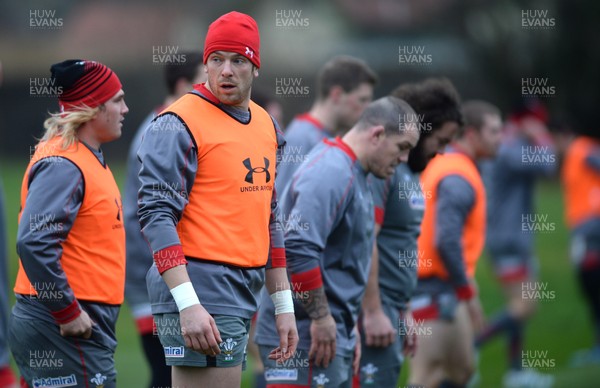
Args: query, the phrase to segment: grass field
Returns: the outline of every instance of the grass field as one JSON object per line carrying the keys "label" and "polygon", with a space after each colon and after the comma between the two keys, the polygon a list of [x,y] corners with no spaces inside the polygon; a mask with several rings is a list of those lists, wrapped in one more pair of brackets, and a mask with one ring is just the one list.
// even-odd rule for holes
{"label": "grass field", "polygon": [[[549,222],[554,222],[556,229],[552,233],[540,233],[537,238],[537,250],[541,263],[540,280],[555,297],[540,302],[538,312],[528,327],[525,344],[525,350],[545,352],[547,360],[553,360],[554,367],[547,371],[556,377],[556,387],[581,388],[600,387],[600,367],[569,368],[568,359],[573,352],[592,344],[592,332],[585,306],[582,301],[568,257],[568,235],[563,222],[563,208],[561,192],[557,182],[544,182],[539,186],[537,214],[546,214]],[[118,346],[116,354],[119,387],[145,387],[148,379],[148,369],[143,359],[140,345],[129,310],[125,304],[122,309],[117,326]],[[3,160],[0,169],[6,197],[10,267],[9,286],[13,285],[17,267],[15,244],[20,185],[27,160],[17,161]],[[480,356],[481,387],[499,387],[507,364],[504,340],[498,339],[484,348]],[[480,262],[477,276],[483,305],[486,315],[490,316],[503,306],[503,298],[485,256]],[[120,186],[123,187],[124,171],[123,166],[113,165],[112,169]],[[252,387],[247,372],[244,376],[243,387]],[[404,368],[399,386],[403,386],[408,368]]]}

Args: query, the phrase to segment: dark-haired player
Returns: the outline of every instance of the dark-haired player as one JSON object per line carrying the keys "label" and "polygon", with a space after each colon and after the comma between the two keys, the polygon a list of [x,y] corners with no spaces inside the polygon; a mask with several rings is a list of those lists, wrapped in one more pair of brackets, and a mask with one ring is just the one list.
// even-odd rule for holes
{"label": "dark-haired player", "polygon": [[354,125],[368,104],[372,101],[374,85],[377,81],[377,76],[363,60],[349,56],[336,56],[323,65],[317,76],[317,97],[310,110],[295,117],[285,130],[286,143],[281,158],[281,162],[276,183],[277,190],[281,193],[299,166],[306,158],[311,149],[325,138],[332,138],[338,135],[342,135]]}
{"label": "dark-haired player", "polygon": [[375,207],[375,231],[377,241],[373,249],[371,270],[361,312],[361,329],[362,351],[360,375],[360,386],[392,387],[397,383],[403,359],[402,352],[406,354],[414,351],[416,328],[410,327],[411,317],[409,302],[417,282],[417,268],[421,261],[417,245],[427,192],[422,191],[419,178],[426,165],[437,153],[441,153],[457,132],[461,123],[460,102],[459,95],[449,80],[431,78],[419,83],[401,85],[390,94],[406,101],[414,110],[414,116],[405,118],[420,132],[419,142],[409,153],[408,163],[398,165],[393,175],[386,179],[371,179],[371,186]]}
{"label": "dark-haired player", "polygon": [[477,263],[485,243],[486,199],[485,189],[476,165],[476,161],[494,156],[499,145],[502,126],[500,111],[494,106],[484,101],[469,101],[462,104],[461,111],[464,124],[450,148],[445,154],[436,156],[427,166],[420,177],[424,190],[430,194],[426,198],[421,233],[418,240],[418,250],[427,263],[417,267],[418,279],[417,288],[411,302],[414,316],[428,335],[421,336],[411,364],[409,384],[430,387],[464,387],[472,376],[475,367],[474,336],[482,327],[483,317],[474,277]]}

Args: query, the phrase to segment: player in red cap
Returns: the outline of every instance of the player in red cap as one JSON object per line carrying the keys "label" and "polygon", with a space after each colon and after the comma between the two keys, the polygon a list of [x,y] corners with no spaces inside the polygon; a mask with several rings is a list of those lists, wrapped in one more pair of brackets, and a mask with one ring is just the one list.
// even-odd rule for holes
{"label": "player in red cap", "polygon": [[536,181],[544,177],[550,177],[556,172],[558,164],[554,143],[547,127],[548,113],[544,105],[534,99],[528,98],[520,101],[504,127],[502,139],[496,158],[479,164],[486,186],[488,206],[486,247],[494,270],[506,299],[506,306],[493,316],[477,336],[475,342],[478,349],[499,336],[505,336],[508,368],[503,377],[503,383],[506,388],[520,387],[526,385],[540,388],[552,386],[553,382],[552,375],[540,372],[533,368],[524,368],[522,355],[525,344],[526,326],[535,314],[537,302],[535,297],[527,297],[526,290],[538,281],[540,264],[535,253],[535,235],[543,225],[526,221],[536,218]]}
{"label": "player in red cap", "polygon": [[240,387],[250,321],[257,309],[260,290],[265,284],[275,304],[276,326],[280,341],[273,353],[274,358],[285,360],[293,354],[298,340],[290,288],[287,278],[284,246],[274,183],[279,151],[284,142],[277,124],[266,111],[250,100],[252,83],[261,64],[258,26],[250,16],[235,11],[220,17],[209,26],[204,47],[204,58],[207,80],[166,108],[153,122],[146,132],[138,153],[141,162],[138,213],[143,233],[152,250],[155,262],[147,274],[148,290],[159,337],[164,348],[167,364],[172,366],[172,384],[181,387]]}
{"label": "player in red cap", "polygon": [[51,67],[53,81],[59,91],[60,112],[53,114],[44,122],[45,134],[37,145],[23,178],[17,240],[17,249],[20,259],[15,287],[16,303],[12,311],[9,336],[9,345],[22,376],[22,387],[91,386],[116,387],[116,371],[114,365],[114,354],[116,346],[115,325],[124,294],[125,266],[125,240],[120,193],[100,147],[120,137],[124,116],[128,111],[119,79],[111,69],[97,62],[76,59],[57,63]]}

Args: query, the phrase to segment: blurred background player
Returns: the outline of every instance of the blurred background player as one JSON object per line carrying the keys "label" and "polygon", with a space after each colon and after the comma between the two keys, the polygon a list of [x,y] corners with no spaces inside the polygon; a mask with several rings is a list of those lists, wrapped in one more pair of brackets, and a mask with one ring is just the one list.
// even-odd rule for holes
{"label": "blurred background player", "polygon": [[565,200],[566,221],[571,233],[571,258],[576,270],[580,285],[588,304],[595,336],[593,348],[576,352],[571,361],[574,366],[600,363],[600,136],[597,131],[583,132],[575,138],[567,149],[562,170],[562,181]]}
{"label": "blurred background player", "polygon": [[[254,342],[255,331],[256,327],[256,318],[257,314],[255,314],[252,319],[248,340],[247,352],[251,359],[253,377],[253,388],[264,388],[266,384],[264,377],[264,366],[263,366],[258,347]],[[280,102],[275,98],[261,89],[253,88],[252,93],[252,100],[258,105],[264,108],[273,118],[278,123],[283,123],[284,118],[283,113],[283,108]]]}
{"label": "blurred background player", "polygon": [[419,178],[426,165],[437,153],[441,153],[453,138],[462,122],[460,110],[460,97],[450,80],[431,78],[419,83],[401,85],[390,94],[407,102],[414,110],[416,116],[406,118],[420,134],[418,143],[409,153],[408,162],[398,165],[393,176],[386,179],[370,179],[375,208],[375,233],[378,242],[374,245],[369,280],[362,304],[361,325],[362,354],[359,386],[393,387],[397,384],[403,359],[402,352],[414,351],[414,332],[409,336],[411,328],[405,326],[411,319],[409,302],[417,282],[417,268],[420,258],[417,248],[417,243],[424,209],[426,193],[422,191]]}
{"label": "blurred background player", "polygon": [[337,56],[328,61],[320,70],[317,77],[317,98],[310,110],[306,113],[296,116],[288,126],[285,131],[286,144],[282,155],[282,159],[276,180],[276,189],[281,194],[294,173],[305,159],[311,149],[325,138],[331,138],[337,135],[342,135],[355,124],[368,104],[372,101],[374,85],[377,81],[377,77],[371,68],[362,60],[351,56]]}
{"label": "blurred background player", "polygon": [[148,115],[136,132],[130,147],[127,160],[127,175],[123,200],[124,208],[124,220],[126,232],[126,248],[127,258],[125,296],[134,317],[146,359],[150,367],[151,374],[150,387],[165,387],[171,385],[171,368],[165,364],[164,350],[154,330],[154,323],[146,283],[146,274],[153,262],[152,252],[143,237],[137,214],[137,203],[140,186],[138,175],[141,165],[137,157],[137,152],[142,141],[144,133],[156,115],[186,93],[192,90],[194,84],[198,84],[205,81],[206,77],[203,68],[201,52],[183,52],[186,62],[169,63],[165,64],[164,77],[168,93],[161,105]]}
{"label": "blurred background player", "polygon": [[4,192],[2,183],[0,180],[0,388],[17,388],[16,378],[10,366],[10,353],[8,345],[9,306],[8,283],[8,256],[5,215],[4,198]]}
{"label": "blurred background player", "polygon": [[[101,149],[102,144],[118,139],[121,135],[122,122],[128,111],[119,79],[111,69],[97,62],[81,60],[68,60],[51,66],[52,78],[60,88],[59,100],[60,112],[53,114],[44,122],[45,132],[32,157],[23,178],[17,242],[17,249],[20,259],[15,287],[16,303],[12,311],[9,339],[10,347],[25,384],[30,387],[53,386],[87,386],[91,383],[109,388],[116,388],[116,372],[114,364],[114,354],[117,344],[115,326],[121,304],[124,298],[125,270],[125,233],[123,225],[121,196]],[[35,359],[51,353],[54,360],[62,360],[59,367],[38,367]]]}
{"label": "blurred background player", "polygon": [[[4,192],[2,182],[0,180],[0,315],[0,388],[13,388],[17,386],[16,382],[16,378],[10,366],[10,353],[8,345],[8,327],[9,305],[8,282],[8,253],[4,199]],[[2,85],[3,77],[2,62],[0,62],[0,88]]]}
{"label": "blurred background player", "polygon": [[485,189],[476,165],[477,160],[494,156],[500,143],[502,124],[499,110],[491,104],[480,101],[464,102],[461,110],[464,125],[459,131],[457,138],[445,154],[436,156],[428,165],[421,175],[422,189],[429,194],[425,199],[425,208],[421,232],[418,241],[418,249],[426,263],[418,267],[418,280],[416,292],[411,302],[414,317],[430,335],[421,337],[411,364],[409,384],[430,387],[465,387],[475,369],[474,337],[483,324],[483,316],[475,284],[475,269],[485,241],[486,204]]}
{"label": "blurred background player", "polygon": [[505,375],[503,380],[506,387],[516,387],[527,386],[544,387],[553,382],[551,376],[542,374],[530,368],[522,369],[522,356],[525,328],[525,322],[530,319],[535,310],[535,299],[522,297],[523,284],[527,283],[532,284],[537,280],[538,264],[534,251],[535,235],[533,230],[523,230],[524,219],[530,219],[535,213],[534,199],[536,182],[540,177],[554,175],[558,164],[552,138],[546,126],[547,120],[547,112],[544,106],[536,100],[524,100],[509,118],[503,132],[503,139],[495,159],[486,164],[484,175],[488,200],[487,247],[496,275],[500,282],[507,301],[506,309],[495,316],[477,337],[475,344],[479,347],[497,335],[503,333],[507,333],[509,370]]}
{"label": "blurred background player", "polygon": [[211,23],[206,34],[203,59],[208,81],[197,86],[163,111],[146,131],[138,152],[142,164],[139,175],[141,186],[138,202],[138,212],[143,233],[153,251],[154,263],[147,275],[148,290],[159,337],[164,349],[167,363],[172,366],[173,386],[239,387],[241,383],[241,372],[244,366],[250,321],[257,309],[260,290],[265,285],[277,306],[275,312],[278,360],[285,360],[295,349],[298,340],[291,293],[287,277],[283,234],[277,226],[278,207],[274,184],[278,153],[284,142],[278,127],[269,114],[250,100],[252,86],[260,67],[260,38],[257,24],[251,16],[231,11]]}
{"label": "blurred background player", "polygon": [[253,89],[252,94],[252,100],[268,112],[272,116],[275,121],[281,125],[283,125],[284,119],[283,107],[278,99],[274,98],[271,94],[262,89]]}
{"label": "blurred background player", "polygon": [[407,103],[394,97],[385,97],[369,104],[356,124],[343,138],[325,139],[311,151],[306,162],[302,164],[286,187],[282,201],[282,213],[288,215],[289,223],[285,226],[285,242],[291,280],[296,297],[296,308],[300,340],[297,353],[287,362],[278,364],[269,357],[271,347],[277,343],[277,336],[273,328],[273,305],[264,294],[259,312],[256,341],[259,346],[264,365],[267,387],[282,387],[292,383],[301,387],[351,387],[353,374],[358,372],[360,353],[360,341],[355,330],[359,308],[366,284],[373,241],[373,204],[366,177],[370,173],[381,179],[392,175],[398,163],[407,161],[409,150],[417,144],[419,131],[399,127],[399,117],[407,117],[415,113]]}
{"label": "blurred background player", "polygon": [[[295,117],[285,130],[285,138],[286,144],[283,150],[276,180],[276,190],[281,200],[284,188],[300,165],[306,158],[311,149],[325,138],[331,138],[344,133],[354,125],[368,104],[372,101],[374,85],[377,81],[377,77],[371,68],[362,60],[351,56],[336,56],[325,63],[319,71],[316,82],[317,86],[317,97],[310,110]],[[255,364],[256,372],[263,376],[260,362]],[[257,388],[264,386],[263,382],[257,377]],[[251,354],[258,350],[252,343],[250,347]],[[262,96],[259,92],[257,103],[260,105]],[[266,110],[269,105],[262,105]],[[263,98],[266,104],[267,100]]]}

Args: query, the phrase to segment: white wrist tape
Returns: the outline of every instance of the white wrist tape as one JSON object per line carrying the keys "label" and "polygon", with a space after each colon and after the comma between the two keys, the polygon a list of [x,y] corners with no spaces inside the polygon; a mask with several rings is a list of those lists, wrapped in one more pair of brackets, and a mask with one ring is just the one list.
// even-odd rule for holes
{"label": "white wrist tape", "polygon": [[290,289],[286,290],[278,291],[270,295],[275,307],[275,316],[283,313],[294,313],[294,308],[291,290]]}
{"label": "white wrist tape", "polygon": [[177,286],[170,290],[171,293],[175,301],[180,312],[186,308],[200,303],[199,299],[197,295],[191,282],[186,282]]}

